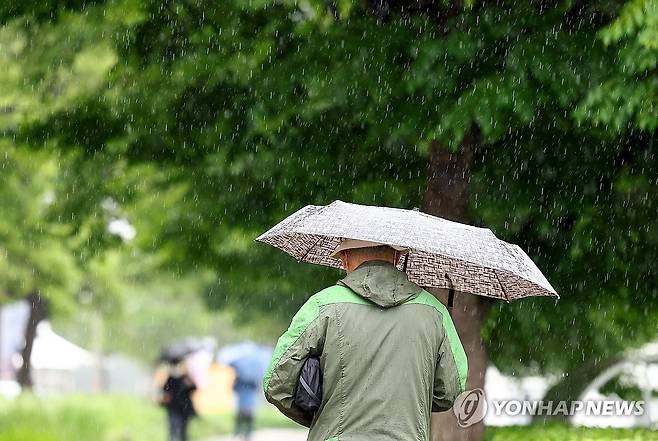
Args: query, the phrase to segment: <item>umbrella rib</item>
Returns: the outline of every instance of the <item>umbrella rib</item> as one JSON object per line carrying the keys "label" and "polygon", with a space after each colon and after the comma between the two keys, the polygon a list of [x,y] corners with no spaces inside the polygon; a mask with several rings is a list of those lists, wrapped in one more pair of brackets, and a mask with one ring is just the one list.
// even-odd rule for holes
{"label": "umbrella rib", "polygon": [[324,237],[320,235],[320,236],[317,240],[306,252],[299,260],[300,262],[304,260],[323,238]]}
{"label": "umbrella rib", "polygon": [[498,282],[505,297],[506,302],[510,303],[509,295],[508,295],[504,286],[500,280],[498,275],[498,271],[497,270],[493,270],[494,274],[495,275]]}

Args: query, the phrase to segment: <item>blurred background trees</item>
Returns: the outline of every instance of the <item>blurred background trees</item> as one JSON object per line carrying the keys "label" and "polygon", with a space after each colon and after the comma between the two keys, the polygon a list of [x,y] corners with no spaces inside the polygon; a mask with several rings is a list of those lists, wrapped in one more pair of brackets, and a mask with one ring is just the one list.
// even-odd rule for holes
{"label": "blurred background trees", "polygon": [[[0,257],[10,255],[11,243],[23,236],[40,253],[62,254],[57,263],[68,267],[41,284],[8,267],[0,273],[4,292],[22,296],[38,291],[64,300],[81,288],[90,262],[102,262],[117,252],[139,253],[138,262],[149,262],[136,274],[166,273],[196,277],[206,306],[227,310],[244,321],[277,320],[281,328],[306,297],[340,276],[333,270],[298,265],[287,256],[252,243],[259,233],[302,205],[337,200],[423,209],[431,213],[492,228],[497,235],[526,249],[563,297],[557,304],[543,299],[504,304],[464,297],[457,323],[472,360],[470,387],[480,385],[489,356],[500,369],[517,372],[572,372],[585,364],[589,370],[626,348],[656,337],[657,276],[656,165],[654,141],[658,124],[658,11],[655,1],[417,1],[403,2],[318,1],[242,2],[116,0],[88,2],[27,2],[0,9],[0,127],[4,158],[20,157],[27,176],[42,175],[28,186],[3,184],[3,208],[34,213],[7,217]],[[129,242],[106,232],[110,220],[125,219],[138,234]],[[46,167],[56,179],[55,190],[39,181],[53,179],[38,167]],[[9,161],[3,169],[19,175],[20,165]],[[44,208],[44,194],[54,191],[53,206]],[[35,226],[28,220],[43,212],[51,212]],[[38,269],[38,256],[22,262]]]}

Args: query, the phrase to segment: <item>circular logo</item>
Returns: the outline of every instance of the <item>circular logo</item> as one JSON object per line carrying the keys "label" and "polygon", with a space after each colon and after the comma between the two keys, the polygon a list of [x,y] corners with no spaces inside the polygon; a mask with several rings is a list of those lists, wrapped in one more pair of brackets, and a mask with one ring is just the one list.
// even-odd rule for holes
{"label": "circular logo", "polygon": [[482,421],[487,411],[487,404],[483,390],[479,388],[471,390],[467,390],[458,396],[455,400],[453,408],[453,411],[460,427],[465,428]]}

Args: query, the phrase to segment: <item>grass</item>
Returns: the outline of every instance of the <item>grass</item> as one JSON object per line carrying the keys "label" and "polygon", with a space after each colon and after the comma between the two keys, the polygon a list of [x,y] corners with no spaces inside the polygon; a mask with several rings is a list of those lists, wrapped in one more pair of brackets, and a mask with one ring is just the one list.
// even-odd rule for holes
{"label": "grass", "polygon": [[[0,441],[165,441],[165,416],[163,410],[149,401],[132,397],[99,395],[87,396],[68,396],[39,399],[29,395],[24,395],[13,401],[0,401]],[[658,440],[658,433],[640,429],[598,429],[573,427],[556,423],[519,427],[492,427],[487,430],[485,440],[490,441],[639,441]],[[193,421],[190,430],[191,440],[203,440],[210,437],[230,433],[234,420],[231,414],[221,415],[203,416]],[[279,414],[274,408],[264,407],[256,414],[256,427],[300,427]]]}
{"label": "grass", "polygon": [[118,441],[159,440],[163,439],[162,417],[158,409],[134,398],[118,397],[75,396],[39,399],[33,396],[24,394],[14,401],[3,401],[0,405],[0,441],[53,441],[76,440]]}
{"label": "grass", "polygon": [[[165,426],[165,413],[161,408],[147,400],[125,396],[89,395],[66,396],[41,399],[25,394],[14,400],[0,400],[0,441],[162,441],[166,439]],[[200,440],[213,436],[231,433],[234,417],[229,413],[220,415],[202,416],[193,420],[190,426],[191,440]],[[265,406],[255,416],[256,427],[294,427],[297,425],[284,418],[274,409]]]}
{"label": "grass", "polygon": [[551,423],[547,424],[536,424],[529,426],[491,427],[487,429],[485,441],[524,441],[528,440],[539,441],[641,441],[658,440],[658,432],[652,431],[645,429],[610,429],[575,427],[564,424],[556,423]]}

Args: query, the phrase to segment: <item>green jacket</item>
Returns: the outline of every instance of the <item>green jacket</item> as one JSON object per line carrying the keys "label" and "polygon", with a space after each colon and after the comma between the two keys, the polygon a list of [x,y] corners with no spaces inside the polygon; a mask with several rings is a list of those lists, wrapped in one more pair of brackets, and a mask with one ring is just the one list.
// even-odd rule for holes
{"label": "green jacket", "polygon": [[[385,262],[374,261],[365,263],[336,284],[312,296],[295,315],[289,328],[279,339],[264,378],[265,397],[288,417],[310,428],[309,441],[335,440],[346,441],[375,440],[379,441],[430,440],[430,413],[450,409],[456,396],[464,390],[467,373],[467,359],[453,323],[445,307],[433,296],[408,280],[406,275]],[[293,395],[303,362],[310,355],[319,355],[323,374],[323,389],[322,404],[313,421],[308,421],[293,404]]]}

